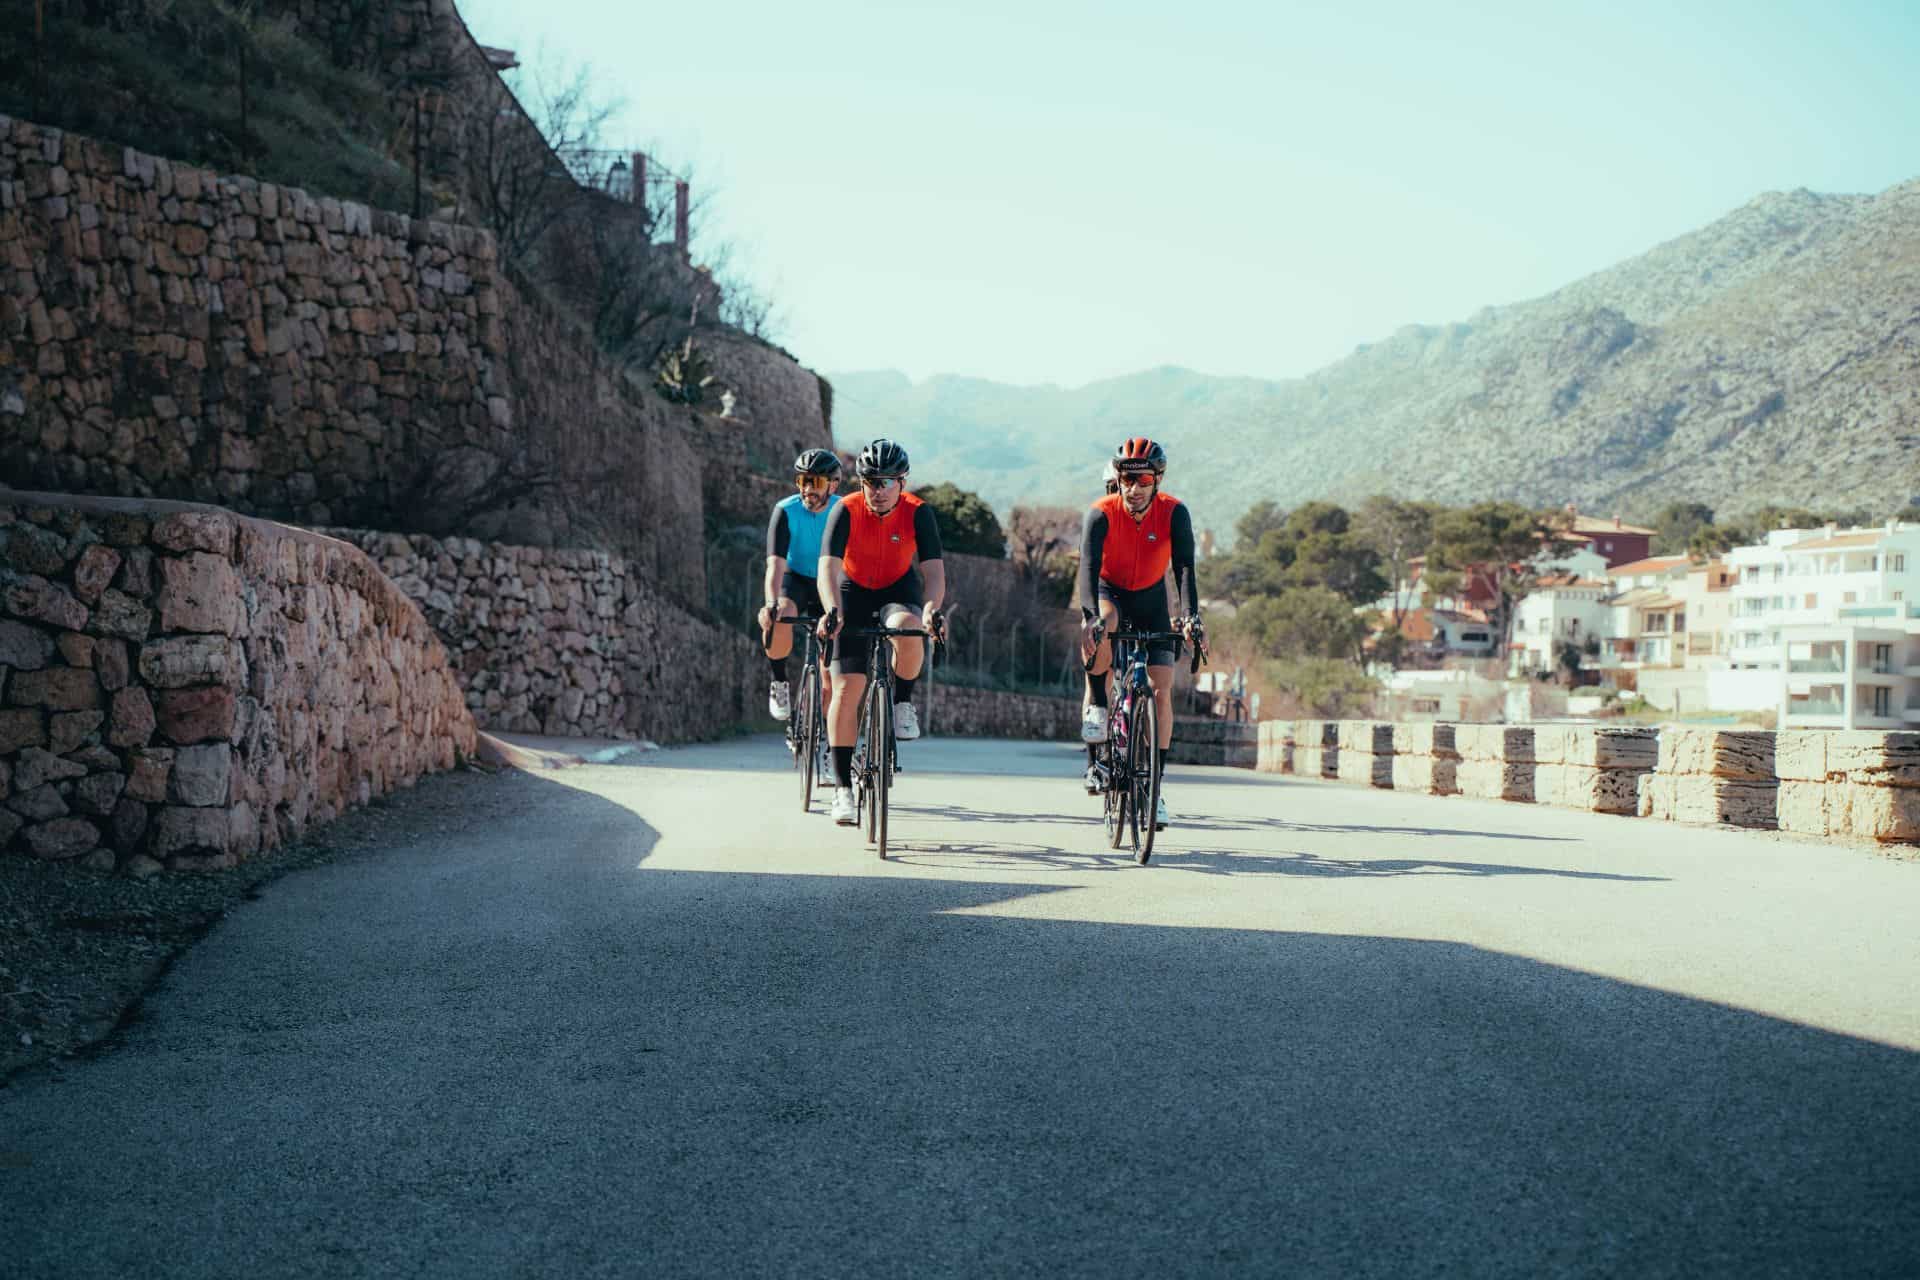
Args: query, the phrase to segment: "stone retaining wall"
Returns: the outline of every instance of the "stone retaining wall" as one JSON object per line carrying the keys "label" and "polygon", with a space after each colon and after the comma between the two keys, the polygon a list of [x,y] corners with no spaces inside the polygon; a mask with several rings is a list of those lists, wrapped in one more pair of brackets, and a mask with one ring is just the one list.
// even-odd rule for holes
{"label": "stone retaining wall", "polygon": [[0,849],[140,874],[225,867],[472,753],[476,734],[443,649],[418,609],[358,549],[330,538],[204,506],[0,491]]}
{"label": "stone retaining wall", "polygon": [[1263,771],[1326,778],[1427,794],[1460,794],[1662,820],[1782,830],[1816,836],[1920,844],[1920,732],[1822,731],[1758,732],[1612,726],[1397,724],[1367,721],[1263,721],[1258,727],[1257,768]]}
{"label": "stone retaining wall", "polygon": [[[935,736],[992,737],[1055,741],[1079,741],[1081,709],[1078,700],[941,684],[933,692],[931,731]],[[916,693],[916,701],[925,699]]]}
{"label": "stone retaining wall", "polygon": [[500,545],[469,539],[329,530],[362,549],[419,608],[446,646],[472,715],[483,728],[569,737],[645,738],[666,744],[708,738],[764,716],[765,661],[750,636],[696,618],[656,591],[634,563],[602,552]]}

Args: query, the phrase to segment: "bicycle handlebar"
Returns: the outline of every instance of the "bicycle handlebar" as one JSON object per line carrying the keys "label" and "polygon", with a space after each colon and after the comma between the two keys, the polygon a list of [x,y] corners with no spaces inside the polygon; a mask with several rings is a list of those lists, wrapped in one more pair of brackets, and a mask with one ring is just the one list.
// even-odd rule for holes
{"label": "bicycle handlebar", "polygon": [[[1145,645],[1160,640],[1187,641],[1192,649],[1189,674],[1196,674],[1206,657],[1203,647],[1204,641],[1204,628],[1196,628],[1200,633],[1198,641],[1181,631],[1139,631],[1122,628],[1112,632],[1110,637],[1105,637],[1104,627],[1096,624],[1094,638],[1096,648],[1102,638],[1110,638],[1116,643],[1124,641]],[[1091,657],[1082,664],[1091,675]]]}

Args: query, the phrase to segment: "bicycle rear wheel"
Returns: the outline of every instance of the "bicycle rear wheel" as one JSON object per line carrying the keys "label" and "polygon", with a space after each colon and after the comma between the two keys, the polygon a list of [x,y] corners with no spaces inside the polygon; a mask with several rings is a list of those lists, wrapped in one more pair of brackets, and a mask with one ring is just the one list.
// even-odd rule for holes
{"label": "bicycle rear wheel", "polygon": [[884,860],[888,855],[888,831],[890,786],[893,770],[892,712],[893,706],[889,682],[881,682],[878,687],[875,708],[878,735],[882,745],[875,757],[875,783],[874,787],[876,842],[878,856]]}
{"label": "bicycle rear wheel", "polygon": [[1119,736],[1109,738],[1102,751],[1107,771],[1106,790],[1104,794],[1106,832],[1110,848],[1119,849],[1126,837],[1127,819],[1131,789],[1127,771],[1126,745],[1129,740],[1126,735],[1127,719],[1121,718]]}
{"label": "bicycle rear wheel", "polygon": [[1134,733],[1130,754],[1132,810],[1130,831],[1135,860],[1143,866],[1149,861],[1154,844],[1160,785],[1156,703],[1149,696],[1135,715]]}

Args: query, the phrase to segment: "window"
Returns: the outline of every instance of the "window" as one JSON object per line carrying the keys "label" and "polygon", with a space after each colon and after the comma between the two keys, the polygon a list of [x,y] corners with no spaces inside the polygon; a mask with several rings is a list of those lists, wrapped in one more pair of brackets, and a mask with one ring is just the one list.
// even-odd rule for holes
{"label": "window", "polygon": [[1904,554],[1896,554],[1890,556],[1888,561],[1889,565],[1889,570],[1893,572],[1905,572],[1905,559]]}
{"label": "window", "polygon": [[1856,603],[1856,592],[1852,591],[1845,591],[1843,594],[1842,604],[1852,604]]}
{"label": "window", "polygon": [[1490,633],[1483,631],[1471,631],[1462,633],[1460,638],[1463,643],[1486,643],[1490,637]]}
{"label": "window", "polygon": [[1891,644],[1877,644],[1873,646],[1872,669],[1875,673],[1886,674],[1891,672],[1892,667]]}
{"label": "window", "polygon": [[1872,714],[1876,717],[1889,717],[1891,713],[1891,689],[1883,685],[1873,688],[1873,710]]}
{"label": "window", "polygon": [[1902,602],[1904,598],[1904,592],[1896,589],[1890,592],[1889,600],[1893,602]]}
{"label": "window", "polygon": [[1804,598],[1804,608],[1810,610],[1817,608],[1818,602],[1818,597],[1817,593],[1807,593]]}
{"label": "window", "polygon": [[1413,698],[1411,705],[1411,711],[1416,714],[1438,714],[1440,710],[1440,704],[1438,698]]}

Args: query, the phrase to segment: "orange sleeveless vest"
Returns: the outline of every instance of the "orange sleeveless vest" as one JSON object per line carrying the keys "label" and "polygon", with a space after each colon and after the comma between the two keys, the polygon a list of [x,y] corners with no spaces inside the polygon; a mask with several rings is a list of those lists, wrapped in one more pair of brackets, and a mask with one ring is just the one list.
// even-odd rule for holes
{"label": "orange sleeveless vest", "polygon": [[1171,527],[1173,511],[1179,500],[1163,493],[1157,493],[1138,524],[1125,508],[1122,494],[1109,495],[1093,504],[1107,515],[1107,528],[1102,551],[1100,578],[1118,588],[1135,592],[1158,585],[1163,581],[1170,566],[1172,551]]}
{"label": "orange sleeveless vest", "polygon": [[903,492],[897,504],[885,517],[876,516],[869,510],[866,492],[859,491],[841,500],[848,526],[848,538],[843,561],[843,568],[849,580],[866,589],[879,589],[893,585],[911,569],[916,551],[915,515],[922,502],[916,496]]}

